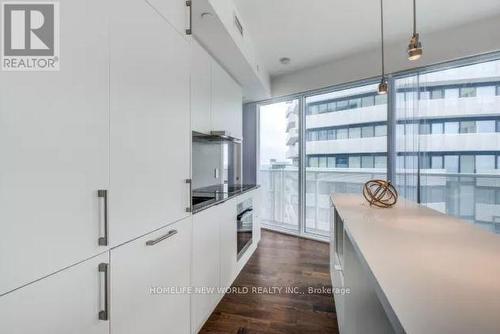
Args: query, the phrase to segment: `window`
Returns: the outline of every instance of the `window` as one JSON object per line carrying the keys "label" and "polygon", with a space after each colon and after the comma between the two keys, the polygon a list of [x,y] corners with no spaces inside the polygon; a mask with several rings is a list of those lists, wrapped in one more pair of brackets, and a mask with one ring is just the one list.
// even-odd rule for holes
{"label": "window", "polygon": [[443,134],[444,128],[444,123],[435,123],[435,122],[431,124],[431,133],[434,134]]}
{"label": "window", "polygon": [[337,129],[336,134],[337,132],[337,139],[347,139],[348,137],[348,129],[344,128],[340,129]]}
{"label": "window", "polygon": [[309,106],[309,114],[313,115],[318,113],[318,105],[313,105]]}
{"label": "window", "polygon": [[312,131],[310,132],[311,136],[311,141],[317,141],[318,139],[318,132],[316,131]]}
{"label": "window", "polygon": [[444,167],[448,173],[458,173],[459,171],[459,156],[457,155],[446,155],[444,158]]}
{"label": "window", "polygon": [[431,133],[431,125],[427,123],[421,123],[420,126],[420,130],[419,130],[421,135],[426,135]]}
{"label": "window", "polygon": [[374,127],[372,126],[363,126],[361,130],[361,136],[364,138],[370,137],[374,137]]}
{"label": "window", "polygon": [[387,96],[385,95],[381,95],[377,94],[376,96],[375,94],[375,104],[378,105],[386,105],[387,103]]}
{"label": "window", "polygon": [[328,111],[328,104],[324,103],[322,104],[320,104],[319,107],[319,113],[324,113]]}
{"label": "window", "polygon": [[433,89],[431,92],[431,99],[440,99],[444,98],[444,90],[442,89]]}
{"label": "window", "polygon": [[335,140],[336,138],[336,131],[335,129],[331,129],[329,130],[328,131],[328,140]]}
{"label": "window", "polygon": [[476,88],[474,87],[462,87],[464,88],[460,88],[460,96],[461,98],[476,97],[477,93]]}
{"label": "window", "polygon": [[362,107],[369,107],[374,105],[375,103],[375,97],[373,96],[367,96],[362,98]]}
{"label": "window", "polygon": [[361,99],[359,98],[355,98],[357,99],[353,99],[349,100],[349,109],[361,108]]}
{"label": "window", "polygon": [[337,105],[336,109],[337,111],[341,111],[347,109],[348,107],[348,102],[347,100],[343,100],[341,101],[337,101]]}
{"label": "window", "polygon": [[[262,207],[260,219],[263,225],[277,227],[295,232],[299,232],[299,207],[298,203],[299,189],[298,151],[291,148],[297,148],[300,143],[292,143],[287,139],[295,133],[300,132],[299,123],[289,129],[287,120],[290,114],[299,115],[299,100],[295,99],[284,102],[261,105],[259,109],[260,119],[258,127],[259,139],[259,157],[257,174],[262,188]],[[304,160],[305,165],[318,165],[317,157]],[[311,141],[316,132],[308,130],[306,138]],[[312,115],[317,106],[309,105],[307,109]]]}
{"label": "window", "polygon": [[335,168],[336,166],[336,161],[335,157],[329,157],[328,156],[327,161],[328,168]]}
{"label": "window", "polygon": [[[288,119],[287,107],[285,102],[285,113],[275,111],[279,117],[267,117],[267,112],[261,112],[260,135],[260,164],[259,177],[262,181],[265,208],[262,217],[263,225],[276,224],[283,228],[300,225],[297,231],[328,236],[329,224],[329,207],[327,198],[330,192],[354,192],[360,195],[364,182],[372,178],[387,178],[387,150],[385,136],[395,134],[397,138],[390,138],[395,144],[396,168],[389,168],[396,173],[394,180],[402,196],[410,200],[420,199],[422,203],[442,212],[476,222],[483,226],[490,224],[500,231],[491,214],[500,211],[500,147],[496,148],[495,132],[500,130],[500,53],[497,60],[485,61],[477,58],[469,65],[464,65],[465,60],[444,66],[440,69],[439,65],[391,74],[389,80],[394,89],[389,94],[390,100],[394,99],[396,129],[387,128],[386,110],[388,95],[377,95],[378,82],[356,84],[328,91],[308,92],[300,95],[300,99],[286,102],[290,106],[297,102],[306,106],[306,112],[300,125],[305,127],[306,138],[297,138],[297,133],[301,133],[299,126]],[[346,112],[328,117],[317,117],[316,114],[342,110]],[[487,210],[476,205],[481,201],[496,204]],[[303,194],[298,193],[298,184],[304,183]],[[355,143],[348,138],[366,138]],[[305,158],[305,164],[298,164],[301,158]],[[306,140],[311,142],[301,143],[296,140]],[[303,165],[307,170],[298,172]],[[322,140],[318,144],[312,140]],[[303,146],[304,151],[296,149]],[[300,109],[295,114],[300,116]]]}
{"label": "window", "polygon": [[431,157],[427,155],[424,155],[420,157],[420,166],[418,166],[422,169],[430,169],[431,167]]}
{"label": "window", "polygon": [[396,135],[398,138],[403,137],[404,137],[405,133],[405,125],[403,124],[397,124],[396,129]]}
{"label": "window", "polygon": [[372,156],[362,156],[361,161],[361,167],[364,168],[374,168],[374,157]]}
{"label": "window", "polygon": [[458,98],[459,96],[459,89],[457,88],[447,88],[449,89],[445,89],[445,98],[450,99]]}
{"label": "window", "polygon": [[443,169],[443,157],[441,156],[432,156],[431,159],[431,168],[434,169]]}
{"label": "window", "polygon": [[495,169],[495,156],[493,155],[476,155],[475,165],[476,167],[476,172],[478,173],[491,172]]}
{"label": "window", "polygon": [[420,94],[420,100],[426,100],[430,99],[430,91],[421,91]]}
{"label": "window", "polygon": [[475,169],[475,165],[474,164],[475,160],[473,155],[461,155],[460,158],[460,173],[474,173]]}
{"label": "window", "polygon": [[487,133],[496,132],[496,124],[495,120],[485,120],[481,121],[477,121],[477,132],[480,133]]}
{"label": "window", "polygon": [[478,87],[477,88],[477,96],[480,97],[488,97],[495,96],[496,92],[495,90],[495,86],[480,86]]}
{"label": "window", "polygon": [[375,136],[379,137],[380,136],[387,136],[387,125],[378,125],[376,126],[375,127]]}
{"label": "window", "polygon": [[459,132],[459,122],[445,122],[445,126],[444,124],[445,130],[445,134],[458,134]]}
{"label": "window", "polygon": [[463,121],[461,122],[460,123],[460,133],[475,133],[476,131],[476,125],[475,121]]}
{"label": "window", "polygon": [[360,168],[361,166],[361,160],[360,156],[350,156],[349,159],[349,168]]}
{"label": "window", "polygon": [[377,168],[386,168],[387,166],[387,157],[385,156],[375,156],[375,160],[374,167]]}
{"label": "window", "polygon": [[361,136],[361,128],[359,127],[352,127],[354,128],[349,128],[349,138],[360,138]]}
{"label": "window", "polygon": [[348,168],[348,162],[349,164],[348,157],[344,156],[341,156],[336,158],[336,167],[339,168]]}
{"label": "window", "polygon": [[[305,145],[305,154],[311,157],[321,157],[317,164],[322,169],[314,168],[314,164],[307,164],[305,174],[306,192],[303,203],[305,212],[304,230],[308,233],[318,234],[327,236],[330,224],[329,215],[330,210],[327,196],[321,196],[319,189],[328,189],[332,192],[353,192],[360,194],[364,183],[374,177],[385,178],[386,157],[377,157],[378,169],[376,175],[371,171],[375,168],[375,160],[374,155],[386,155],[387,140],[364,140],[355,145],[351,145],[356,139],[364,137],[368,138],[387,135],[386,112],[382,112],[386,106],[386,96],[377,95],[378,81],[373,83],[354,86],[328,92],[323,91],[318,94],[305,97],[305,105],[336,102],[335,109],[339,111],[343,111],[342,115],[336,115],[335,119],[330,120],[326,118],[319,122],[311,116],[305,116],[305,122],[306,130],[321,127],[327,130],[327,141],[323,141],[320,145]],[[365,119],[369,119],[371,123],[359,124]],[[338,116],[342,116],[342,123],[338,122]],[[344,145],[341,140],[348,140]],[[356,114],[363,113],[361,118]],[[326,160],[322,161],[323,156]]]}

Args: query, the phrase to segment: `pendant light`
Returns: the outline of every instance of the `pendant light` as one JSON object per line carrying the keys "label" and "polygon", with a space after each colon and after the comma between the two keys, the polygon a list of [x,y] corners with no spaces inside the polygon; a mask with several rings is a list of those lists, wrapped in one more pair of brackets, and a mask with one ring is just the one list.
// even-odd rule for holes
{"label": "pendant light", "polygon": [[408,59],[411,61],[417,60],[421,58],[423,54],[423,50],[421,42],[419,40],[419,35],[416,31],[416,0],[413,0],[413,34],[410,40],[410,42],[408,48]]}
{"label": "pendant light", "polygon": [[388,84],[387,80],[385,76],[385,72],[384,43],[384,26],[383,5],[383,0],[380,0],[381,18],[381,47],[382,53],[381,51],[382,67],[382,78],[380,83],[378,87],[378,94],[383,95],[387,94],[388,92]]}

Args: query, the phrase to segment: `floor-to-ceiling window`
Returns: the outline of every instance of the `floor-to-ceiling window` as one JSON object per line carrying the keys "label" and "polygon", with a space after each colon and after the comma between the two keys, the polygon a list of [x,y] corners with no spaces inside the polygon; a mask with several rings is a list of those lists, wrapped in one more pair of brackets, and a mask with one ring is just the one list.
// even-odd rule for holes
{"label": "floor-to-ceiling window", "polygon": [[360,84],[324,93],[307,96],[305,100],[305,185],[305,232],[311,234],[328,235],[330,223],[330,203],[329,198],[332,193],[361,193],[363,184],[370,179],[379,178],[386,179],[387,155],[387,96],[377,94],[377,83]]}
{"label": "floor-to-ceiling window", "polygon": [[286,102],[260,105],[260,181],[264,188],[265,224],[310,236],[327,237],[329,233],[329,195],[333,193],[361,193],[363,183],[372,178],[391,178],[396,184],[401,196],[447,214],[462,218],[490,231],[500,233],[500,53],[389,75],[390,92],[389,97],[377,94],[377,79],[339,86],[326,90],[298,94]]}
{"label": "floor-to-ceiling window", "polygon": [[491,231],[500,232],[500,90],[500,59],[469,64],[458,64],[449,68],[425,70],[396,77],[397,159],[398,185],[406,196],[436,210],[465,219]]}
{"label": "floor-to-ceiling window", "polygon": [[262,205],[263,210],[261,214],[263,225],[298,233],[299,229],[299,142],[299,100],[293,99],[289,101],[262,105],[259,112],[260,124],[260,138],[258,179],[262,187],[263,200]]}

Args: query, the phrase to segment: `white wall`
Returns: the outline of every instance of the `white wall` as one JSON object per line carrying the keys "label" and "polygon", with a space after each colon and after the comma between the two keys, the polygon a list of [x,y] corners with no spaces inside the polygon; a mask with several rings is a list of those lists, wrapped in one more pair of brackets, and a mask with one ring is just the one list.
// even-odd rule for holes
{"label": "white wall", "polygon": [[[455,28],[451,30],[443,31],[421,36],[424,49],[424,57],[419,62],[409,62],[406,55],[406,51],[408,40],[402,40],[386,46],[386,68],[389,73],[465,57],[500,50],[500,15],[493,18]],[[380,50],[376,49],[356,54],[329,63],[301,70],[273,78],[272,83],[272,97],[278,97],[310,90],[327,87],[332,85],[354,81],[380,75]]]}

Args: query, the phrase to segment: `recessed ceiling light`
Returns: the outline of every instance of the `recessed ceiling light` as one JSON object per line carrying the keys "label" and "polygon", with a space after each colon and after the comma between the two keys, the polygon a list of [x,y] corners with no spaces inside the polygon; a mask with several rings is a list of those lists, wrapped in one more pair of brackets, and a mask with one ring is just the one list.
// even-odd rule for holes
{"label": "recessed ceiling light", "polygon": [[291,59],[287,57],[283,57],[279,59],[280,63],[284,65],[288,65],[290,63]]}

